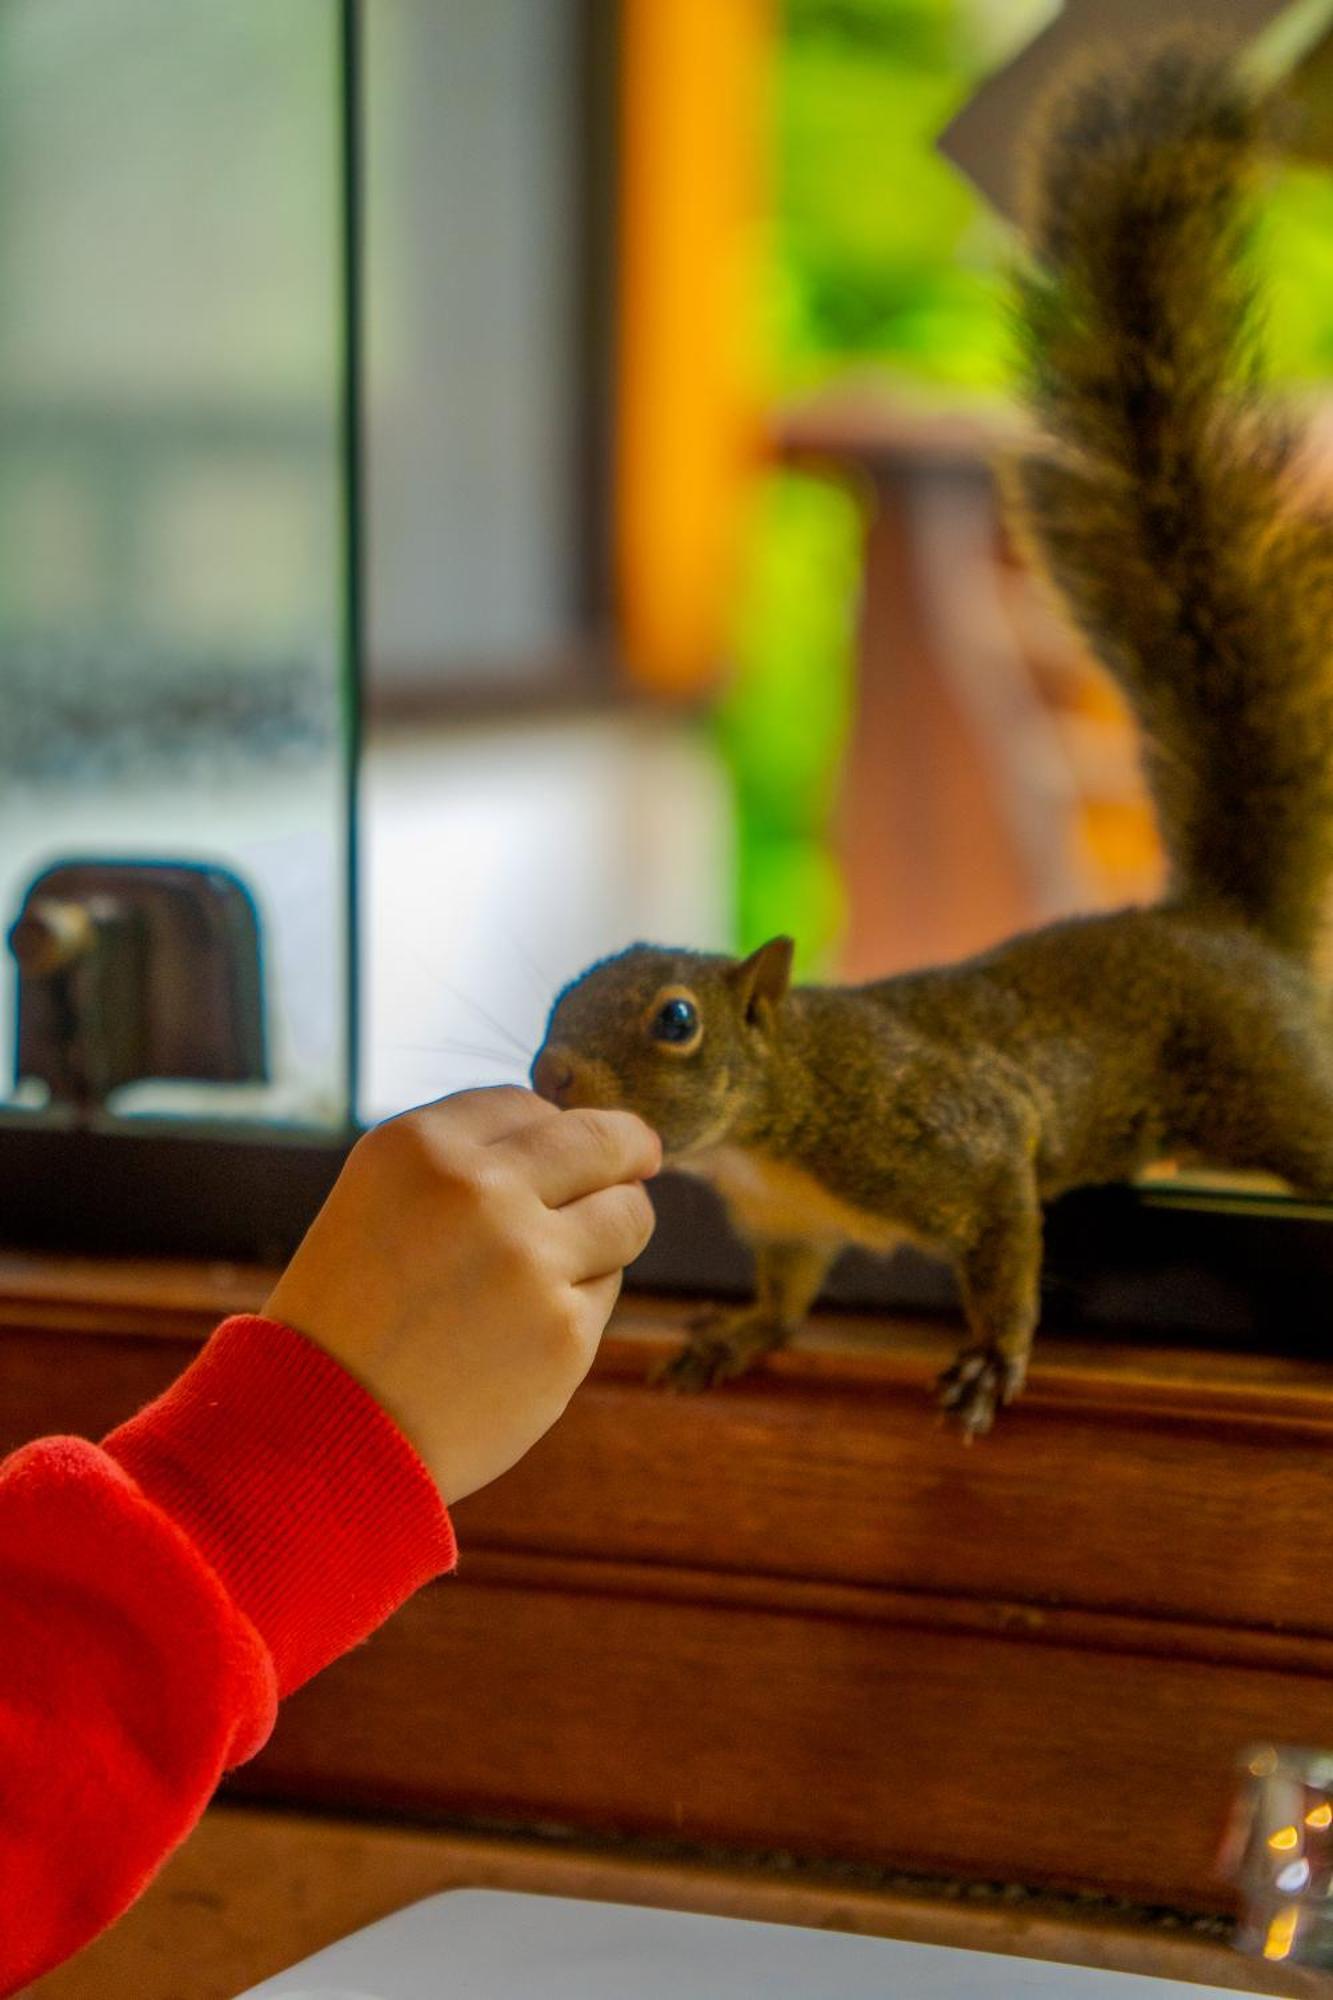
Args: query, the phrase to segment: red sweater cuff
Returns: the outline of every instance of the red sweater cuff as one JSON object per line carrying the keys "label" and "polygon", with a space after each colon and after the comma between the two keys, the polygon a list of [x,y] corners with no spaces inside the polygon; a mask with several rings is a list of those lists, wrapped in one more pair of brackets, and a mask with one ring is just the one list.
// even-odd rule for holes
{"label": "red sweater cuff", "polygon": [[453,1567],[457,1555],[449,1516],[421,1459],[381,1407],[336,1361],[297,1332],[256,1315],[226,1320],[193,1363],[162,1396],[104,1440],[104,1449],[128,1471],[144,1493],[189,1535],[267,1644],[282,1695],[374,1631],[419,1586]]}

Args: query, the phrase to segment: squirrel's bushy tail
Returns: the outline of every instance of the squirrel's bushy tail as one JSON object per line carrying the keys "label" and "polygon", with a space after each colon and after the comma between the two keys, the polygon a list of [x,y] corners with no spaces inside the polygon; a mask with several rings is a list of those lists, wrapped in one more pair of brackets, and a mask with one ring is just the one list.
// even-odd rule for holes
{"label": "squirrel's bushy tail", "polygon": [[1146,768],[1170,865],[1172,899],[1235,915],[1302,958],[1314,954],[1333,863],[1333,525],[1300,490],[1288,427],[1262,397],[1247,246],[1264,121],[1226,62],[1173,46],[1130,69],[1109,70],[1075,84],[1057,104],[1038,154],[1032,214],[1033,260],[1018,289],[1030,404],[1047,437],[1017,468],[1018,503],[1025,527],[1092,644],[1125,690],[1144,732]]}

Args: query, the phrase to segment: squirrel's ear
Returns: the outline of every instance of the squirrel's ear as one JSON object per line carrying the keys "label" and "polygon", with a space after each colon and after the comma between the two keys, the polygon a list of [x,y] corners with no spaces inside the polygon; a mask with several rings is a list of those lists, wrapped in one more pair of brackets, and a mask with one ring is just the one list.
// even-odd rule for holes
{"label": "squirrel's ear", "polygon": [[790,986],[794,947],[794,940],[784,935],[770,940],[734,968],[730,975],[735,986],[747,1019],[754,1023],[764,1003],[775,1004],[783,998]]}

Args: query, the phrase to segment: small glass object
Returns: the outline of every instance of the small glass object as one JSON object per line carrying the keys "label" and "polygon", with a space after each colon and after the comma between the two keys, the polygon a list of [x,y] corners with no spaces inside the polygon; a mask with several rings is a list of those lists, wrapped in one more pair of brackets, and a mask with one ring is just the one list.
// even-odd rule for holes
{"label": "small glass object", "polygon": [[1255,1745],[1245,1756],[1241,1791],[1223,1859],[1228,1873],[1238,1886],[1240,1902],[1237,1947],[1271,1961],[1333,1969],[1333,1752],[1274,1745]]}

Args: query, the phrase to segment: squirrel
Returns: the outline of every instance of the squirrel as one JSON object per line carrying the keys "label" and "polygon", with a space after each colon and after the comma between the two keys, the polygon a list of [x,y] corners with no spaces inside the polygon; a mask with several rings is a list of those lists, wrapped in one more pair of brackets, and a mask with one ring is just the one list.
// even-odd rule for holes
{"label": "squirrel", "polygon": [[756,1258],[755,1302],[702,1322],[665,1372],[676,1387],[699,1388],[740,1374],[798,1330],[837,1254],[850,1243],[886,1252],[906,1238],[947,1257],[958,1277],[969,1337],[939,1383],[940,1402],[970,1439],[1022,1388],[1038,1317],[1044,1203],[1074,1187],[1125,1180],[1166,1159],[1265,1172],[1307,1196],[1333,1198],[1333,1021],[1315,964],[1333,855],[1333,520],[1311,508],[1288,423],[1262,392],[1246,246],[1266,139],[1264,110],[1228,58],[1167,46],[1137,64],[1090,73],[1060,94],[1035,161],[1031,256],[1016,280],[1026,391],[1038,438],[1007,471],[1023,534],[1132,707],[1169,870],[1160,903],[1055,922],[961,962],[854,987],[791,985],[792,941],[777,937],[744,959],[639,944],[594,966],[559,995],[532,1072],[535,1089],[557,1104],[632,1108],[660,1132],[668,1165],[710,1181]]}

